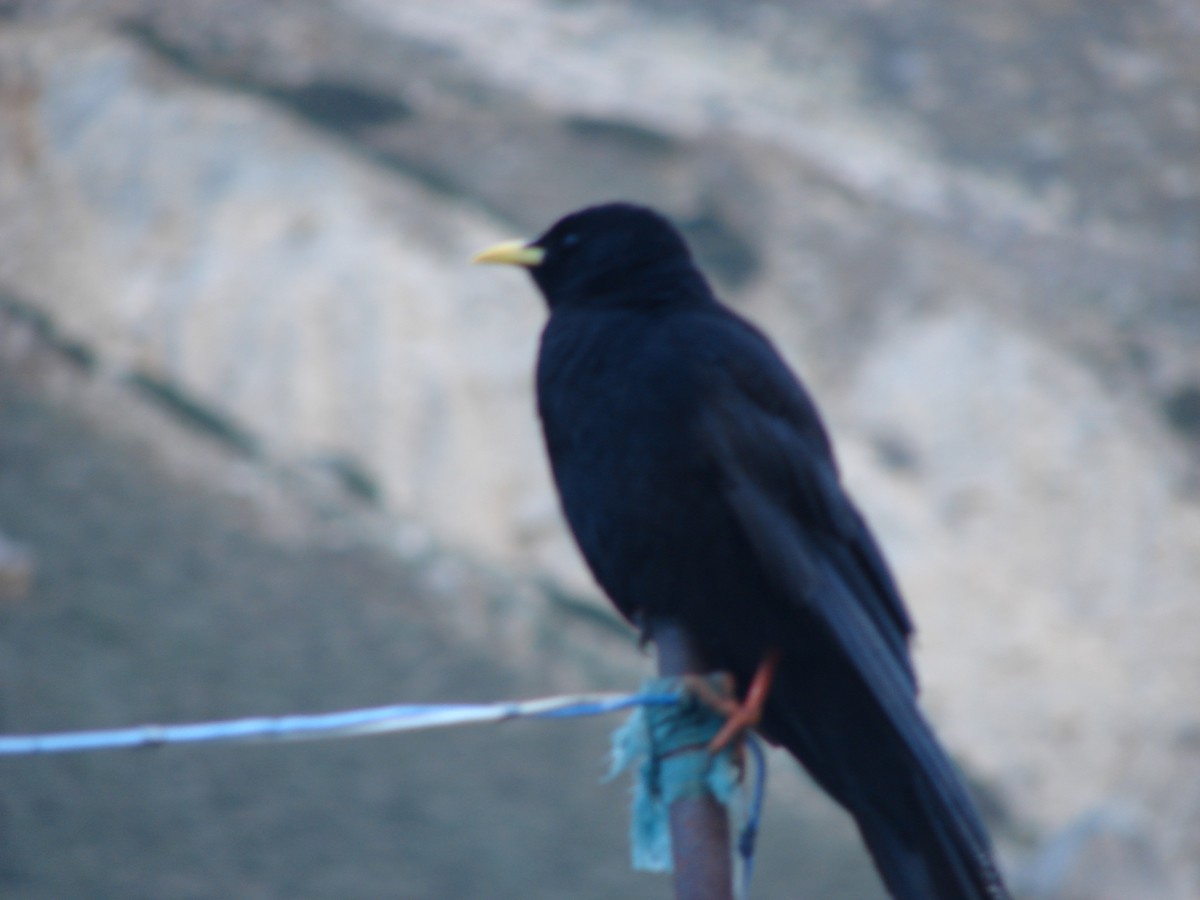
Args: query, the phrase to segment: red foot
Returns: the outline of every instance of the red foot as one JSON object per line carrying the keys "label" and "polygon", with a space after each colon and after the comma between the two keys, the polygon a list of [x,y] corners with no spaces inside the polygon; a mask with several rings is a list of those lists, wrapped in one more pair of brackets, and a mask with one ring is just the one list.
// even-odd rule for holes
{"label": "red foot", "polygon": [[705,682],[699,681],[692,684],[693,692],[703,701],[727,717],[726,722],[708,745],[708,752],[715,754],[724,749],[745,732],[758,724],[780,657],[779,650],[772,650],[767,655],[755,673],[744,700],[740,702],[717,694]]}

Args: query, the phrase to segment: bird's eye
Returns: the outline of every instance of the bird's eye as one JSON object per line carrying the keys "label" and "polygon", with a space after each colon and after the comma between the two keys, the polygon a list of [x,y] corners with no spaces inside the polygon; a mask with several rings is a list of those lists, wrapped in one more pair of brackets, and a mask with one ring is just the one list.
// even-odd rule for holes
{"label": "bird's eye", "polygon": [[567,233],[561,240],[561,246],[565,249],[571,249],[580,243],[580,236],[576,233]]}

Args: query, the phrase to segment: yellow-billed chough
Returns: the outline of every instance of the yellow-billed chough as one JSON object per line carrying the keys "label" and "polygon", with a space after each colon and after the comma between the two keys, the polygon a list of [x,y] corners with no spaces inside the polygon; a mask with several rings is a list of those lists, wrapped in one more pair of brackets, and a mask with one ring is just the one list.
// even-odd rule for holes
{"label": "yellow-billed chough", "polygon": [[743,697],[754,684],[767,688],[760,715],[746,714],[768,738],[785,746],[855,819],[887,887],[900,900],[996,900],[1007,897],[985,830],[959,775],[916,705],[917,684],[909,654],[910,620],[889,569],[865,521],[841,486],[831,446],[814,403],[764,335],[717,300],[673,225],[653,210],[617,202],[573,212],[531,243],[509,242],[480,253],[476,261],[526,266],[550,308],[537,366],[537,397],[547,450],[566,518],[595,577],[623,615],[646,631],[657,620],[670,620],[684,628],[709,667],[731,671]]}

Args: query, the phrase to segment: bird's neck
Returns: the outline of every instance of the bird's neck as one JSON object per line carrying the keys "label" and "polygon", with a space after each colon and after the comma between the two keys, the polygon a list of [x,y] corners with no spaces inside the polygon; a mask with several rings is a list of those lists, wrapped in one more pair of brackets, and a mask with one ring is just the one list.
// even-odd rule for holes
{"label": "bird's neck", "polygon": [[593,274],[585,282],[563,285],[547,298],[551,311],[572,308],[593,308],[597,309],[631,307],[647,310],[660,307],[689,306],[714,302],[715,298],[706,279],[689,260],[676,265],[647,267],[640,271],[614,270],[610,276],[605,273]]}

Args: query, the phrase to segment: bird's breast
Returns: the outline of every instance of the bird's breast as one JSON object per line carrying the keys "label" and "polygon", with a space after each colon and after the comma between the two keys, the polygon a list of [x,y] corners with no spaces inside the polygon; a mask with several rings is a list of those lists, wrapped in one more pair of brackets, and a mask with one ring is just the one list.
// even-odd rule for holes
{"label": "bird's breast", "polygon": [[696,406],[702,399],[686,349],[666,343],[649,325],[615,319],[547,327],[538,366],[538,399],[546,446],[565,516],[594,575],[622,612],[632,618],[639,612],[664,612],[683,595],[693,595],[714,543],[719,545],[727,526],[714,487],[714,477],[696,439]]}
{"label": "bird's breast", "polygon": [[579,315],[564,322],[552,319],[543,336],[537,375],[538,406],[551,462],[557,473],[561,467],[630,478],[647,477],[688,467],[695,408],[699,401],[691,359],[642,316]]}

